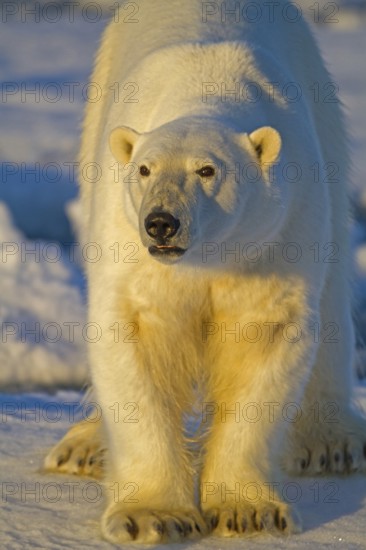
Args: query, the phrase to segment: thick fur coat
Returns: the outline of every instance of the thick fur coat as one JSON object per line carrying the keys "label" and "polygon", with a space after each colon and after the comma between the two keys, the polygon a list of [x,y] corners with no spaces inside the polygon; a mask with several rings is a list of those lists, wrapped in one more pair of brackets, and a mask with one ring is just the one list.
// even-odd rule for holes
{"label": "thick fur coat", "polygon": [[[349,164],[342,114],[334,86],[302,15],[292,22],[287,2],[281,0],[272,16],[265,2],[257,2],[259,16],[254,20],[245,1],[231,3],[241,7],[233,14],[224,12],[220,3],[191,0],[139,0],[137,4],[123,1],[117,19],[105,31],[91,80],[103,91],[100,100],[87,105],[80,157],[81,197],[84,215],[83,240],[99,244],[103,253],[98,262],[88,262],[89,321],[99,323],[103,336],[88,349],[94,393],[103,415],[97,426],[87,422],[75,427],[46,459],[46,468],[96,474],[98,449],[107,448],[106,478],[108,503],[102,522],[103,534],[111,542],[137,541],[150,543],[185,540],[214,529],[216,535],[231,536],[263,529],[296,532],[301,524],[281,493],[282,471],[313,474],[365,470],[363,420],[351,407],[351,381],[354,341],[348,291],[347,179]],[[199,465],[192,459],[184,428],[185,415],[199,411],[204,429]],[[135,407],[134,421],[124,421],[130,404]],[[97,179],[84,168],[98,163]],[[199,502],[195,498],[196,472],[199,477]],[[108,488],[116,482],[119,488],[118,498]],[[131,5],[139,8],[132,17]]]}

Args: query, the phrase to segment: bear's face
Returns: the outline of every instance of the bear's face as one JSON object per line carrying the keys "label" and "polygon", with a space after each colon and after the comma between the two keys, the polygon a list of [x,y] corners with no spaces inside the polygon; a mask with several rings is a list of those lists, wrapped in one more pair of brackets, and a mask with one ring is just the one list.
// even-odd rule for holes
{"label": "bear's face", "polygon": [[266,238],[278,224],[282,208],[279,208],[278,191],[270,180],[270,168],[278,158],[281,145],[279,134],[272,128],[264,127],[248,135],[234,132],[218,122],[193,118],[172,122],[144,135],[127,128],[117,128],[111,132],[110,145],[112,152],[119,162],[124,163],[124,206],[126,215],[132,224],[139,229],[142,244],[147,247],[152,257],[166,263],[172,263],[184,257],[186,261],[200,261],[205,243],[233,242],[237,239],[250,241]]}

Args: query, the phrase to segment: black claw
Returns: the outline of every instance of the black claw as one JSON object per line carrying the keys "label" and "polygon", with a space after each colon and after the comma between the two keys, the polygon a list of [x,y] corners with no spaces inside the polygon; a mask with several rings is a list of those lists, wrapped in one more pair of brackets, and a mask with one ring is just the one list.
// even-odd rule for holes
{"label": "black claw", "polygon": [[264,528],[264,523],[262,519],[259,524],[259,530],[263,530]]}
{"label": "black claw", "polygon": [[132,518],[128,517],[128,520],[124,525],[125,528],[130,535],[132,539],[135,539],[137,536],[138,532],[138,528],[134,521],[133,522]]}
{"label": "black claw", "polygon": [[319,463],[320,461],[320,466],[323,467],[325,465],[326,461],[325,457],[326,456],[322,455],[320,457]]}
{"label": "black claw", "polygon": [[233,522],[231,518],[230,517],[227,521],[226,525],[229,530],[232,530],[233,526]]}
{"label": "black claw", "polygon": [[339,462],[341,457],[339,452],[336,452],[334,455],[334,460],[337,464]]}
{"label": "black claw", "polygon": [[89,465],[93,465],[94,464],[96,460],[94,456],[91,456],[89,460]]}
{"label": "black claw", "polygon": [[346,455],[346,460],[348,464],[348,465],[352,466],[353,462],[353,458],[352,454],[348,453]]}
{"label": "black claw", "polygon": [[363,447],[363,453],[365,460],[366,458],[366,442]]}
{"label": "black claw", "polygon": [[184,534],[184,529],[178,522],[174,522],[174,527],[177,532],[181,535]]}
{"label": "black claw", "polygon": [[287,527],[287,522],[285,518],[283,516],[280,521],[280,526],[282,531],[284,531]]}
{"label": "black claw", "polygon": [[78,459],[77,463],[79,467],[80,467],[84,466],[85,462],[85,459],[81,458],[79,459]]}
{"label": "black claw", "polygon": [[242,532],[245,532],[246,531],[248,526],[247,522],[248,521],[244,518],[241,523]]}
{"label": "black claw", "polygon": [[152,526],[155,531],[160,535],[162,535],[164,530],[163,527],[162,523],[158,521],[154,521],[154,522]]}
{"label": "black claw", "polygon": [[278,509],[276,509],[275,514],[274,520],[275,524],[276,527],[280,529],[281,527],[281,520],[280,513]]}
{"label": "black claw", "polygon": [[217,525],[218,527],[219,520],[217,515],[213,515],[212,517],[211,515],[210,522],[212,530],[216,529]]}
{"label": "black claw", "polygon": [[201,533],[201,529],[199,525],[195,522],[195,527],[198,532]]}
{"label": "black claw", "polygon": [[66,460],[65,461],[65,457],[61,456],[62,457],[58,457],[57,461],[57,465],[58,467],[62,465]]}
{"label": "black claw", "polygon": [[307,463],[305,459],[301,459],[300,466],[303,471],[306,467]]}

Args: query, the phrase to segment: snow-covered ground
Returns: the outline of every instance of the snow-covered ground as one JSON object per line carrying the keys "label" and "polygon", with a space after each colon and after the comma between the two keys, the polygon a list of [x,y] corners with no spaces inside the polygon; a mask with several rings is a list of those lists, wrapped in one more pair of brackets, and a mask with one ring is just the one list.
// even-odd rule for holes
{"label": "snow-covered ground", "polygon": [[[0,73],[2,100],[0,104],[0,160],[3,164],[0,188],[0,229],[1,233],[0,284],[1,343],[0,352],[0,480],[1,490],[0,523],[0,549],[13,550],[40,548],[50,550],[69,548],[110,548],[114,546],[100,541],[99,518],[103,506],[100,487],[92,480],[42,474],[39,470],[46,451],[66,430],[70,423],[74,404],[80,402],[80,390],[87,379],[85,352],[86,340],[94,338],[93,327],[87,325],[85,313],[85,287],[80,265],[80,250],[86,259],[93,251],[83,251],[80,245],[71,243],[76,239],[70,220],[70,202],[77,194],[74,172],[83,104],[87,95],[94,91],[86,86],[93,56],[113,2],[106,0],[93,3],[83,0],[71,15],[63,3],[62,16],[53,8],[39,12],[47,2],[1,2]],[[320,20],[316,33],[347,110],[353,163],[352,194],[355,205],[355,220],[352,233],[355,252],[357,324],[361,339],[366,339],[366,157],[366,10],[363,1],[342,3],[336,15],[338,22],[328,23]],[[189,546],[193,549],[286,548],[290,549],[325,548],[366,549],[366,477],[293,480],[288,497],[296,500],[303,519],[305,533],[289,539],[257,538],[249,541],[211,539]],[[366,411],[366,387],[360,383],[356,393]],[[327,3],[319,2],[320,15],[330,15]],[[299,3],[308,12],[314,2],[303,0]]]}

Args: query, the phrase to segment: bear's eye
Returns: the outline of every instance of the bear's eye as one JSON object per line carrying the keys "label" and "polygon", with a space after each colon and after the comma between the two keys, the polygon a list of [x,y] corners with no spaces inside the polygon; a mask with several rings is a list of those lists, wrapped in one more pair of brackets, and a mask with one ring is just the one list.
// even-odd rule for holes
{"label": "bear's eye", "polygon": [[215,174],[215,170],[212,166],[206,165],[208,166],[204,166],[195,172],[201,177],[204,178],[213,177]]}
{"label": "bear's eye", "polygon": [[145,177],[150,175],[150,170],[145,165],[141,165],[139,169],[139,171],[140,175]]}

